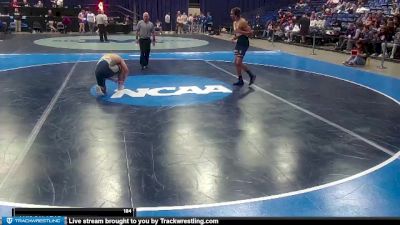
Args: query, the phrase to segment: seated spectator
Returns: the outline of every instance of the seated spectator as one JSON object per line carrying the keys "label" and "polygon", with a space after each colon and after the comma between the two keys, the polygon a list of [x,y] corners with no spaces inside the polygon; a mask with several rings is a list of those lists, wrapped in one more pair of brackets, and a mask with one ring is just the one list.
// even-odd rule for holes
{"label": "seated spectator", "polygon": [[361,14],[366,13],[370,11],[370,9],[362,6],[363,5],[359,5],[356,10],[355,12],[358,14]]}
{"label": "seated spectator", "polygon": [[381,51],[382,53],[382,47],[381,49],[382,43],[384,43],[386,40],[387,32],[387,28],[385,25],[381,25],[379,29],[374,29],[375,33],[374,34],[374,38],[372,42],[373,48],[373,52],[372,56],[378,56]]}
{"label": "seated spectator", "polygon": [[326,8],[332,8],[336,6],[340,3],[340,0],[328,0],[326,4],[323,6]]}
{"label": "seated spectator", "polygon": [[271,40],[273,33],[273,21],[270,21],[266,23],[265,28],[263,32],[263,33],[262,37],[265,38],[267,38],[267,40]]}
{"label": "seated spectator", "polygon": [[159,32],[161,33],[162,31],[162,24],[160,20],[157,20],[155,25],[157,26],[154,27],[154,31]]}
{"label": "seated spectator", "polygon": [[349,2],[348,2],[346,6],[345,12],[349,14],[351,14],[355,13],[357,9],[357,5],[353,3]]}
{"label": "seated spectator", "polygon": [[52,10],[48,10],[48,14],[45,16],[47,19],[47,26],[50,28],[51,32],[56,32],[58,31],[54,25],[55,25],[55,20],[54,16],[52,12]]}
{"label": "seated spectator", "polygon": [[307,6],[307,3],[303,0],[299,0],[299,2],[295,5],[295,9],[299,9],[303,8]]}
{"label": "seated spectator", "polygon": [[388,55],[387,50],[387,48],[392,48],[391,54],[390,57],[391,59],[395,59],[394,58],[396,54],[398,46],[399,48],[400,42],[400,29],[397,29],[397,33],[394,35],[393,40],[394,41],[387,43],[385,46],[385,43],[382,43],[382,47],[383,53],[386,57]]}
{"label": "seated spectator", "polygon": [[353,37],[354,37],[356,30],[356,28],[354,24],[352,23],[350,23],[344,35],[341,35],[339,36],[339,40],[336,44],[336,46],[335,50],[340,50],[340,51],[344,50],[344,48],[347,43],[347,41]]}
{"label": "seated spectator", "polygon": [[310,21],[315,20],[316,20],[317,16],[318,15],[314,12],[316,11],[313,11],[311,12]]}
{"label": "seated spectator", "polygon": [[325,9],[325,14],[323,14],[327,17],[328,17],[332,16],[332,12],[330,8],[326,8],[328,9]]}
{"label": "seated spectator", "polygon": [[289,41],[287,42],[292,42],[295,35],[299,34],[300,30],[299,24],[297,23],[295,23],[293,27],[293,28],[289,34]]}
{"label": "seated spectator", "polygon": [[25,7],[30,7],[30,5],[28,1],[29,0],[23,0],[23,2],[22,6]]}
{"label": "seated spectator", "polygon": [[353,49],[352,49],[350,58],[343,63],[344,65],[353,66],[362,66],[366,64],[367,55],[365,54],[364,49],[363,42],[361,41],[357,41],[356,43],[356,47]]}
{"label": "seated spectator", "polygon": [[317,17],[316,27],[320,29],[324,29],[326,24],[326,21],[324,16],[322,15]]}
{"label": "seated spectator", "polygon": [[393,22],[396,28],[400,28],[400,19],[399,21],[400,15],[399,15],[396,17],[397,16],[393,17]]}
{"label": "seated spectator", "polygon": [[341,2],[343,3],[339,3],[334,9],[335,12],[338,13],[344,13],[346,12],[346,8],[347,4],[346,2]]}
{"label": "seated spectator", "polygon": [[19,8],[20,6],[18,2],[18,0],[13,0],[11,4],[11,7],[14,8]]}
{"label": "seated spectator", "polygon": [[347,52],[351,50],[356,42],[362,37],[362,31],[364,26],[361,22],[360,24],[357,24],[357,28],[354,34],[354,36],[348,37],[347,40],[347,45],[346,50]]}
{"label": "seated spectator", "polygon": [[43,8],[43,4],[41,0],[39,0],[35,6],[35,7],[39,8]]}
{"label": "seated spectator", "polygon": [[63,0],[57,0],[56,5],[58,8],[62,8],[63,6]]}
{"label": "seated spectator", "polygon": [[294,24],[292,20],[290,21],[284,26],[285,36],[286,39],[285,42],[291,42],[291,37],[293,36],[292,33],[294,28]]}
{"label": "seated spectator", "polygon": [[399,9],[397,5],[398,4],[393,4],[391,8],[391,12],[390,10],[391,15],[394,15],[399,14]]}
{"label": "seated spectator", "polygon": [[359,40],[363,42],[364,50],[365,53],[370,54],[372,53],[370,43],[372,43],[374,38],[374,32],[370,30],[370,26],[364,26],[360,36],[359,39]]}

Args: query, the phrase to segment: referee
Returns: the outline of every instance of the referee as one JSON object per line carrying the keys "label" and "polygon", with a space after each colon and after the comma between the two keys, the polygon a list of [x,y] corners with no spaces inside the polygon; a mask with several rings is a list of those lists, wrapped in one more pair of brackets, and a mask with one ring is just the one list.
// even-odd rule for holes
{"label": "referee", "polygon": [[106,15],[105,15],[103,10],[99,10],[98,12],[99,12],[97,16],[96,15],[95,19],[98,29],[100,38],[100,42],[108,42],[107,33],[106,27],[108,23],[108,19]]}
{"label": "referee", "polygon": [[[146,11],[143,15],[143,20],[139,21],[137,25],[137,28],[136,39],[139,43],[141,55],[140,56],[140,65],[141,63],[142,70],[147,68],[149,60],[149,58],[151,42],[155,45],[155,36],[154,27],[153,23],[149,21],[149,15]],[[152,42],[151,39],[151,35],[152,37]]]}

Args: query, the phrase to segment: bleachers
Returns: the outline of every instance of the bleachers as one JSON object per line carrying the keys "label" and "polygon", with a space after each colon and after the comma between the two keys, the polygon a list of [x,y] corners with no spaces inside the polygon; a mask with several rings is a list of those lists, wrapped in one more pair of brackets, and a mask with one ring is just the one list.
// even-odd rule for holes
{"label": "bleachers", "polygon": [[[325,24],[321,27],[310,27],[309,34],[302,38],[306,41],[306,45],[312,44],[312,39],[315,34],[317,45],[325,45],[324,49],[334,49],[338,41],[340,36],[346,33],[349,24],[355,24],[361,21],[365,23],[365,21],[360,20],[364,12],[376,13],[381,12],[386,20],[396,17],[400,21],[400,15],[392,15],[392,8],[393,5],[392,0],[372,0],[364,1],[363,5],[358,6],[356,0],[345,0],[346,5],[330,5],[326,4],[327,0],[310,0],[308,4],[302,4],[290,5],[279,9],[281,16],[289,12],[289,17],[285,16],[286,20],[280,20],[278,13],[278,9],[274,11],[264,12],[260,15],[262,26],[253,26],[257,38],[262,34],[270,33],[265,31],[267,21],[280,21],[274,25],[274,37],[275,41],[283,41],[291,43],[298,42],[300,35],[294,32],[289,39],[287,32],[292,32],[286,28],[291,24],[287,23],[294,17],[296,22],[303,14],[312,14],[316,18],[320,18]],[[370,52],[371,55],[378,55],[382,52],[380,45],[382,41],[378,40],[371,44],[369,50],[373,49],[379,52]],[[254,15],[261,12],[259,11],[246,13],[249,17],[251,25],[256,23]],[[380,27],[377,25],[371,28],[376,35],[379,31]],[[256,30],[261,28],[261,30]]]}

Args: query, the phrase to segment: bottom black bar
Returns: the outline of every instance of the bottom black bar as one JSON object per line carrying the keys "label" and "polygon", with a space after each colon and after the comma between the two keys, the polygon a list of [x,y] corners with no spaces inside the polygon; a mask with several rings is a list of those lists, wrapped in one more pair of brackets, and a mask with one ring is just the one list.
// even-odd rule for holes
{"label": "bottom black bar", "polygon": [[261,224],[265,225],[267,221],[269,224],[282,224],[282,222],[294,224],[298,224],[304,222],[307,224],[323,224],[328,223],[337,224],[337,222],[345,222],[347,221],[351,222],[360,221],[365,222],[369,220],[381,221],[385,224],[399,224],[400,218],[330,218],[262,218],[196,218],[198,217],[190,218],[172,218],[168,217],[162,218],[140,218],[130,217],[116,218],[118,217],[110,218],[98,218],[67,217],[67,225],[83,225],[81,224],[89,225],[93,224],[114,225],[161,225],[176,224],[213,225],[236,224]]}

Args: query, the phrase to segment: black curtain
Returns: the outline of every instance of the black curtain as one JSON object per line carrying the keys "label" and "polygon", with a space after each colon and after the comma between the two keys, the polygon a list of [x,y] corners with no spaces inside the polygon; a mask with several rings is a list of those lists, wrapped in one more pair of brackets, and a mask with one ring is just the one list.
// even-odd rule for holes
{"label": "black curtain", "polygon": [[164,22],[164,18],[166,13],[169,13],[171,17],[171,21],[173,26],[175,26],[176,18],[176,12],[179,11],[184,12],[188,15],[189,1],[190,0],[133,0],[136,5],[136,11],[139,15],[141,17],[144,12],[148,12],[150,15],[150,20],[154,22],[158,19],[162,22]]}
{"label": "black curtain", "polygon": [[205,14],[210,11],[214,21],[214,25],[219,25],[223,24],[230,23],[230,10],[234,7],[240,7],[243,12],[251,11],[260,8],[265,7],[266,10],[276,9],[280,7],[287,6],[298,1],[296,0],[278,0],[280,1],[274,0],[200,0],[200,5],[201,11]]}

